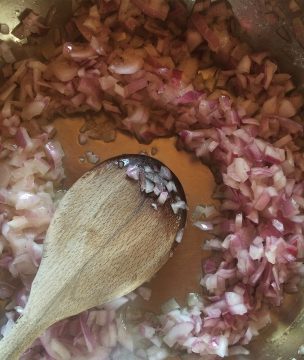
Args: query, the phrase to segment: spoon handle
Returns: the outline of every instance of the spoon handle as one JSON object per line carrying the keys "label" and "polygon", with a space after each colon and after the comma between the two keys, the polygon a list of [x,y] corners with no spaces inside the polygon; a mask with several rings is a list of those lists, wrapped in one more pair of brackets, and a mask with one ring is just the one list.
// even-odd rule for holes
{"label": "spoon handle", "polygon": [[16,323],[4,337],[0,342],[0,360],[18,360],[23,352],[27,350],[30,346],[41,334],[47,327],[37,316],[32,317],[25,313],[24,315],[20,317]]}

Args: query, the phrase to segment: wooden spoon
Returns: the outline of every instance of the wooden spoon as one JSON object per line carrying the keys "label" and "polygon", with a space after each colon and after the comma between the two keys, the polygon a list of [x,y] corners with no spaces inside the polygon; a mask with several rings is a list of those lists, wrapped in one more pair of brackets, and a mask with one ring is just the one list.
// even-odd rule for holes
{"label": "wooden spoon", "polygon": [[[160,167],[162,165],[158,160],[142,155],[126,155],[108,160],[82,176],[68,191],[60,203],[57,209],[47,232],[41,264],[33,283],[28,302],[23,315],[12,329],[0,342],[0,360],[14,360],[31,345],[36,338],[51,325],[58,321],[131,292],[154,275],[168,259],[177,234],[185,226],[186,210],[174,215],[169,201],[155,210],[152,206],[156,199],[140,191],[140,182],[126,178],[126,170],[123,166],[129,164],[136,164],[142,168],[147,165]],[[183,189],[176,176],[172,174],[180,199],[185,200]]]}

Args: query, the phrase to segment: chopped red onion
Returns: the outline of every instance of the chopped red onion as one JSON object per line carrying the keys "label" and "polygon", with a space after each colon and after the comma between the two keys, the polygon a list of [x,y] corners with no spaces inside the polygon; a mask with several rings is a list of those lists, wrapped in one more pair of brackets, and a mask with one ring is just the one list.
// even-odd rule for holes
{"label": "chopped red onion", "polygon": [[141,58],[133,56],[135,57],[133,58],[129,58],[124,62],[126,63],[118,64],[113,64],[109,66],[109,71],[116,74],[124,75],[128,75],[133,74],[137,72],[141,69],[143,65],[143,61]]}
{"label": "chopped red onion", "polygon": [[139,287],[137,291],[138,293],[144,300],[149,301],[151,297],[152,292],[151,289],[150,289],[146,287],[142,286],[140,287]]}
{"label": "chopped red onion", "polygon": [[168,192],[161,192],[157,200],[160,205],[163,205],[166,201],[168,197],[169,193],[168,195]]}
{"label": "chopped red onion", "polygon": [[[143,142],[149,143],[155,138],[179,134],[178,146],[192,152],[216,169],[218,206],[198,206],[193,217],[194,225],[213,234],[204,244],[204,249],[218,251],[218,256],[207,260],[203,267],[205,273],[200,283],[210,292],[205,302],[192,296],[187,308],[181,308],[174,300],[163,306],[163,314],[144,326],[147,347],[138,349],[116,311],[134,297],[130,295],[57,324],[46,331],[24,357],[28,359],[44,356],[58,358],[73,358],[90,356],[100,359],[122,359],[133,358],[166,359],[170,352],[166,343],[174,348],[203,356],[223,356],[248,353],[241,345],[249,343],[270,320],[270,307],[281,305],[284,290],[297,291],[304,272],[300,259],[304,251],[301,223],[304,219],[303,178],[304,162],[300,147],[303,128],[299,115],[303,107],[303,96],[297,93],[289,75],[278,73],[278,66],[269,59],[267,53],[254,53],[230,33],[232,10],[223,3],[207,1],[196,3],[189,20],[184,5],[172,5],[164,0],[148,0],[115,1],[100,0],[97,5],[81,9],[66,28],[68,42],[63,44],[61,38],[55,51],[47,56],[46,63],[28,58],[16,63],[14,53],[4,41],[0,46],[0,55],[7,64],[2,71],[7,83],[0,89],[0,98],[3,102],[2,120],[0,196],[2,233],[6,246],[0,241],[0,265],[19,278],[28,290],[40,261],[44,236],[58,200],[54,187],[64,176],[62,164],[63,152],[59,143],[47,138],[53,136],[51,128],[38,135],[40,125],[55,114],[103,111],[113,126],[130,132]],[[127,166],[127,176],[139,182],[142,190],[154,199],[154,208],[168,200],[174,211],[186,208],[186,204],[175,197],[177,191],[168,169],[141,169]],[[12,33],[24,37],[45,32],[49,21],[30,11]],[[8,320],[1,333],[8,331],[24,308],[29,292],[21,289],[22,295],[13,294],[6,316]],[[96,154],[89,154],[89,158],[95,162]],[[93,131],[108,127],[107,122]],[[181,241],[182,231],[175,240]],[[83,133],[79,139],[85,142]]]}
{"label": "chopped red onion", "polygon": [[218,38],[215,33],[211,30],[203,16],[197,12],[192,15],[191,19],[194,25],[202,37],[208,42],[208,46],[209,46],[211,50],[216,52],[219,48],[220,47],[220,43]]}
{"label": "chopped red onion", "polygon": [[88,140],[88,138],[87,134],[79,134],[78,139],[79,144],[82,145],[86,144]]}
{"label": "chopped red onion", "polygon": [[211,222],[196,221],[193,225],[204,231],[209,231],[213,229],[213,226]]}
{"label": "chopped red onion", "polygon": [[48,157],[53,163],[54,167],[57,168],[61,167],[62,165],[62,158],[64,155],[63,150],[59,142],[57,141],[49,141],[49,142],[45,144],[45,150]]}
{"label": "chopped red onion", "polygon": [[176,202],[171,204],[171,207],[175,215],[176,214],[180,211],[178,210],[183,210],[187,209],[187,205],[186,205],[185,201],[184,201],[178,200],[180,201],[176,201]]}
{"label": "chopped red onion", "polygon": [[169,10],[169,6],[167,2],[163,0],[146,0],[148,1],[142,0],[131,0],[131,2],[139,8],[142,12],[148,16],[153,18],[157,18],[164,21],[167,17]]}
{"label": "chopped red onion", "polygon": [[50,66],[51,70],[56,78],[61,81],[63,82],[67,82],[73,80],[77,75],[79,67],[74,63],[70,62],[65,59],[61,59],[57,61],[54,61]]}
{"label": "chopped red onion", "polygon": [[100,157],[91,151],[88,151],[85,153],[87,161],[92,164],[98,164],[96,163],[100,162]]}
{"label": "chopped red onion", "polygon": [[175,240],[177,243],[181,243],[184,233],[184,229],[180,229],[182,230],[179,230],[176,236]]}
{"label": "chopped red onion", "polygon": [[184,322],[180,324],[177,324],[170,329],[163,339],[163,340],[169,347],[173,347],[173,346],[176,342],[181,340],[185,340],[188,338],[194,327],[194,325],[190,322]]}
{"label": "chopped red onion", "polygon": [[172,175],[169,169],[163,166],[161,166],[159,173],[159,175],[163,178],[167,180],[171,180],[172,179]]}
{"label": "chopped red onion", "polygon": [[139,174],[140,170],[138,166],[136,165],[129,165],[126,172],[127,176],[137,181],[139,180]]}
{"label": "chopped red onion", "polygon": [[300,355],[304,355],[304,345],[301,345],[298,350],[298,354]]}
{"label": "chopped red onion", "polygon": [[146,354],[147,352],[148,359],[155,360],[164,360],[168,358],[169,354],[169,352],[164,348],[162,348],[158,346],[151,346],[151,347],[147,349]]}
{"label": "chopped red onion", "polygon": [[172,181],[168,181],[166,185],[166,187],[169,193],[172,192],[177,192],[177,190],[174,182]]}
{"label": "chopped red onion", "polygon": [[18,145],[27,150],[32,150],[34,146],[32,141],[28,134],[27,130],[25,128],[21,127],[17,130],[16,136],[16,140],[17,144]]}
{"label": "chopped red onion", "polygon": [[[184,210],[188,208],[185,202],[177,199],[173,203],[171,192],[178,192],[175,184],[172,180],[172,174],[170,170],[164,166],[160,166],[160,168],[154,167],[153,169],[149,166],[140,167],[132,164],[127,166],[126,175],[130,178],[140,182],[141,191],[143,191],[147,194],[157,197],[157,202],[160,205],[164,205],[170,198],[171,202],[171,207],[174,213],[174,214],[178,214],[179,210]],[[158,207],[156,203],[152,203],[152,207],[157,211]],[[168,191],[165,191],[164,183],[166,187]]]}

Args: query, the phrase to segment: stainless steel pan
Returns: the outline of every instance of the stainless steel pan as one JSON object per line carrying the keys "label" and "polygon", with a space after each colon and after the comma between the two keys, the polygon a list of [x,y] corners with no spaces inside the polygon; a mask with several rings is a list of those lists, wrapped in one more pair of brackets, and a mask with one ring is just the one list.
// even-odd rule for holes
{"label": "stainless steel pan", "polygon": [[[299,88],[304,88],[304,0],[231,0],[230,2],[242,28],[241,34],[254,48],[271,52],[278,61],[282,70],[292,73]],[[145,151],[149,153],[157,151],[156,157],[168,164],[181,180],[185,187],[191,209],[197,204],[198,198],[201,203],[212,203],[211,197],[214,184],[211,172],[198,161],[193,160],[187,153],[178,153],[174,146],[174,140],[158,140],[149,145],[142,145],[125,135],[119,134],[115,142],[107,144],[99,141],[92,141],[84,146],[78,145],[77,138],[79,129],[83,123],[83,118],[58,119],[54,122],[58,130],[58,136],[63,145],[66,155],[65,163],[67,174],[66,186],[72,184],[89,166],[82,163],[81,158],[85,151],[93,151],[103,159],[122,153]],[[300,293],[292,296],[287,295],[283,306],[273,311],[273,323],[250,346],[251,353],[249,357],[239,356],[238,359],[288,360],[302,358],[297,353],[299,347],[304,341],[304,296]],[[190,291],[200,291],[199,284],[201,269],[201,259],[209,254],[199,251],[202,234],[188,225],[183,243],[178,248],[175,255],[157,275],[151,284],[154,295],[151,302],[145,305],[145,309],[157,311],[161,303],[170,297],[175,297],[182,302],[186,293]],[[55,0],[51,3],[44,0],[20,0],[14,1],[0,0],[0,23],[8,24],[12,30],[18,23],[18,16],[24,9],[28,8],[45,15],[52,4],[56,5],[57,11],[52,32],[64,22],[72,13],[72,1],[66,0]],[[14,42],[21,56],[35,53],[35,46],[26,45],[20,50],[20,41],[11,35],[0,35],[0,39],[10,42]],[[189,0],[189,9],[193,4],[193,0]],[[44,46],[49,46],[46,41]]]}

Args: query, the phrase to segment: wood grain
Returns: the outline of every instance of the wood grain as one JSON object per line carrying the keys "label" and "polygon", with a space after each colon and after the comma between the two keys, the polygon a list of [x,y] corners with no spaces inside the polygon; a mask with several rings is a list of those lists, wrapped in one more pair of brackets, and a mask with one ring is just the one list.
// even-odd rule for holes
{"label": "wood grain", "polygon": [[[47,327],[60,320],[128,293],[152,277],[168,259],[177,231],[185,225],[185,215],[173,215],[169,202],[155,211],[151,205],[154,200],[139,191],[139,183],[126,179],[125,170],[118,167],[116,161],[111,159],[81,177],[66,194],[58,207],[48,230],[41,264],[33,284],[28,303],[23,316],[9,334],[0,343],[0,360],[15,360]],[[146,157],[137,154],[132,160],[143,161]],[[182,190],[180,196],[184,197]]]}

